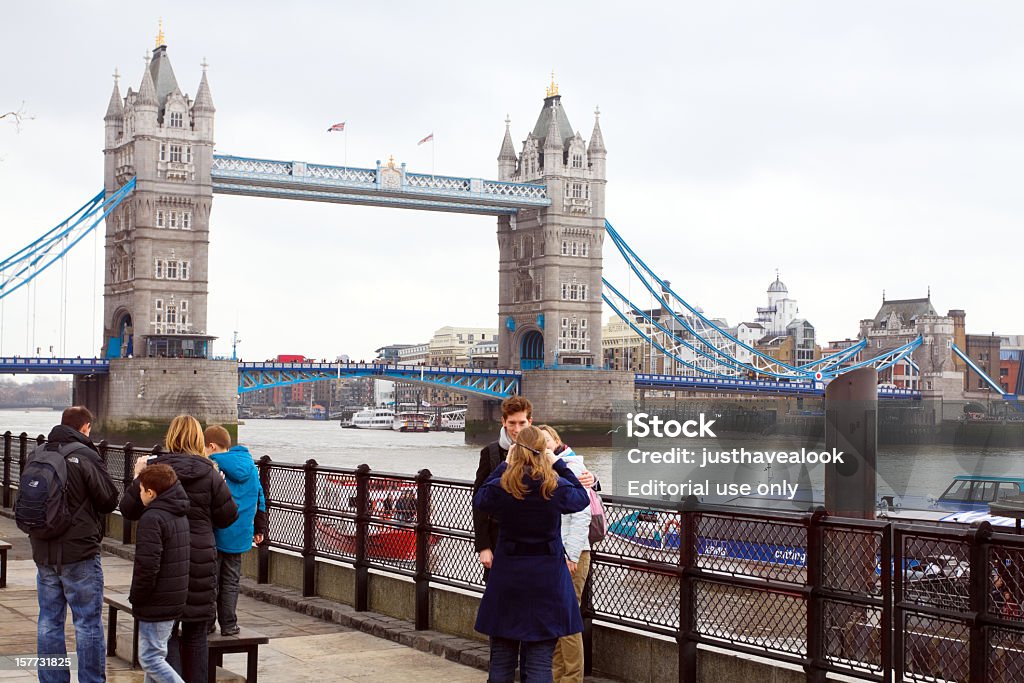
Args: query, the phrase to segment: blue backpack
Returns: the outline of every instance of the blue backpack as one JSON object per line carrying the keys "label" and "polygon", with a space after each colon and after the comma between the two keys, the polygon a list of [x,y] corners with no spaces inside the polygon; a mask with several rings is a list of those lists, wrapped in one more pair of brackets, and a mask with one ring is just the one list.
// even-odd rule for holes
{"label": "blue backpack", "polygon": [[57,450],[49,450],[45,445],[37,447],[31,456],[20,476],[18,495],[15,506],[15,520],[19,529],[36,539],[47,540],[60,537],[71,527],[74,517],[85,503],[72,513],[68,506],[67,487],[68,478],[66,457],[83,446],[78,443],[61,444]]}

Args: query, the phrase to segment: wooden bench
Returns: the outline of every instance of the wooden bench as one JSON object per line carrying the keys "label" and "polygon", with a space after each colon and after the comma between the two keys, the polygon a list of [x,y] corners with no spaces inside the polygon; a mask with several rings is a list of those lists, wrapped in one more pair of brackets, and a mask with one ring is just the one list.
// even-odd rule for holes
{"label": "wooden bench", "polygon": [[[217,667],[223,666],[223,658],[224,654],[243,653],[247,654],[247,663],[246,680],[250,683],[258,683],[258,646],[269,643],[269,637],[265,635],[243,627],[238,634],[231,636],[212,634],[208,635],[209,665],[209,683],[215,683]],[[104,603],[108,605],[108,635],[107,656],[116,655],[116,634],[117,612],[122,610],[132,616],[132,609],[127,594],[104,593]],[[133,618],[133,637],[132,668],[138,668],[139,621]]]}
{"label": "wooden bench", "polygon": [[216,683],[216,668],[223,665],[223,654],[246,653],[247,659],[246,682],[251,683],[257,683],[258,669],[258,646],[269,643],[269,637],[265,635],[241,626],[239,634],[231,636],[212,634],[208,636],[209,658],[209,667],[208,683]]}
{"label": "wooden bench", "polygon": [[107,656],[116,656],[116,637],[117,615],[118,611],[123,611],[133,617],[132,654],[131,664],[134,669],[138,667],[139,622],[134,617],[128,594],[121,594],[104,593],[104,603],[108,605]]}
{"label": "wooden bench", "polygon": [[5,588],[7,581],[7,557],[8,551],[12,549],[13,546],[9,543],[4,541],[0,541],[0,589]]}

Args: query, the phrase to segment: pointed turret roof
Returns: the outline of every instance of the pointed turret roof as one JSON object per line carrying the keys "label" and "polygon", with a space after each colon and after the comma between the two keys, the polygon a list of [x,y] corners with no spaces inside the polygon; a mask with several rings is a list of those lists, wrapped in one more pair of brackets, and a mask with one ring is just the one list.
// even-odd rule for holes
{"label": "pointed turret roof", "polygon": [[506,125],[506,129],[504,137],[498,159],[499,161],[506,160],[516,161],[517,157],[510,133],[510,118],[507,116],[505,121]]}
{"label": "pointed turret roof", "polygon": [[118,81],[118,77],[115,71],[115,80],[110,100],[103,120],[118,120],[123,118],[124,111],[122,98],[119,91]]}
{"label": "pointed turret roof", "polygon": [[533,130],[533,136],[538,139],[538,146],[542,147],[546,144],[546,139],[553,122],[559,135],[559,145],[573,137],[574,131],[560,103],[560,95],[555,94],[544,99],[544,105]]}
{"label": "pointed turret roof", "polygon": [[562,150],[564,146],[564,140],[573,138],[573,134],[571,128],[567,139],[562,137],[558,113],[562,109],[556,102],[552,108],[552,113],[548,118],[548,127],[544,139],[543,146],[545,150]]}
{"label": "pointed turret roof", "polygon": [[141,85],[135,101],[137,107],[147,105],[157,107],[159,103],[156,96],[156,91],[148,63],[146,69],[145,67]]}
{"label": "pointed turret roof", "polygon": [[153,52],[153,58],[149,66],[155,88],[158,105],[163,108],[169,95],[179,89],[170,61],[167,55],[167,45],[160,45]]}
{"label": "pointed turret roof", "polygon": [[599,123],[599,118],[600,114],[599,109],[595,108],[595,122],[588,148],[588,154],[601,153],[607,153],[604,142],[603,137]]}
{"label": "pointed turret roof", "polygon": [[215,110],[207,78],[205,59],[203,65],[203,71],[193,107],[194,111],[214,112]]}

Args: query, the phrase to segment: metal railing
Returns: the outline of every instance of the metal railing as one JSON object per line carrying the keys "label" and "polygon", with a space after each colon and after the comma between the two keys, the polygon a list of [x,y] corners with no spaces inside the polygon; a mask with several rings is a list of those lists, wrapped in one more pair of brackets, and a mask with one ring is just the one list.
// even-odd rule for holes
{"label": "metal railing", "polygon": [[[697,646],[703,644],[801,666],[808,681],[821,682],[831,672],[869,681],[1008,683],[1024,679],[1024,536],[994,533],[990,527],[923,526],[828,517],[825,513],[779,513],[700,505],[693,500],[672,504],[605,496],[609,534],[594,550],[582,608],[587,636],[595,620],[677,639],[680,681],[697,681]],[[430,629],[431,584],[482,592],[485,584],[473,545],[471,482],[433,477],[428,470],[408,475],[321,466],[312,459],[303,464],[278,463],[263,455],[256,463],[268,503],[269,543],[258,549],[258,582],[269,581],[270,547],[297,553],[303,560],[302,595],[317,595],[317,559],[329,559],[354,567],[356,610],[368,609],[370,569],[409,578],[415,585],[415,628]],[[46,439],[3,434],[2,504],[9,508],[29,449]],[[99,442],[98,449],[120,490],[130,483],[134,457],[146,451]],[[123,541],[131,542],[130,525],[124,524]],[[589,638],[585,638],[588,667],[591,660]]]}

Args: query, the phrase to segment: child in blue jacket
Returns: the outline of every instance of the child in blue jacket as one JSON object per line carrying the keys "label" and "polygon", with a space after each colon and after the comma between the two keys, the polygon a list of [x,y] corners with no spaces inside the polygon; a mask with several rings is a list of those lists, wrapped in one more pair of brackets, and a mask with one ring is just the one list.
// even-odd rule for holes
{"label": "child in blue jacket", "polygon": [[[247,448],[238,444],[232,447],[230,435],[221,425],[212,425],[204,431],[207,454],[221,471],[238,507],[238,520],[228,527],[214,530],[217,546],[217,613],[222,635],[229,636],[239,633],[236,610],[240,580],[242,555],[250,550],[253,543],[259,545],[265,541],[267,530],[266,499],[259,478],[259,473]],[[215,632],[215,622],[210,622],[209,633]]]}

